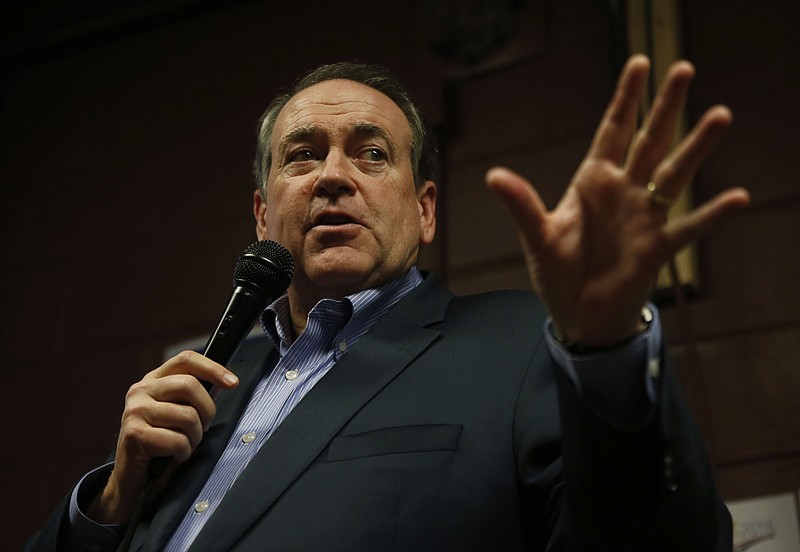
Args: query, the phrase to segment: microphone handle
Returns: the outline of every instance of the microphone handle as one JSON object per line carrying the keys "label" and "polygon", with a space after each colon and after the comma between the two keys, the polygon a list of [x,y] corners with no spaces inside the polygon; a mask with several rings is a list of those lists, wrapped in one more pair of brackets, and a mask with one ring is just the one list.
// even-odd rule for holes
{"label": "microphone handle", "polygon": [[[214,331],[211,335],[202,355],[224,366],[228,365],[233,358],[236,352],[249,333],[256,319],[266,307],[267,299],[263,291],[255,286],[251,287],[237,283],[232,292],[229,302]],[[151,462],[148,469],[149,478],[156,479],[163,474],[169,464],[171,457],[156,457]],[[200,380],[203,386],[214,399],[219,391],[209,382]]]}

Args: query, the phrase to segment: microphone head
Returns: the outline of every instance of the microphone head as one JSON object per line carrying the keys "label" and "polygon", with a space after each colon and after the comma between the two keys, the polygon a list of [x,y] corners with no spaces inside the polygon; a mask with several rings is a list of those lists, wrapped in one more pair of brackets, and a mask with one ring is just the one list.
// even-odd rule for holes
{"label": "microphone head", "polygon": [[288,287],[293,276],[294,264],[291,255],[286,248],[276,242],[269,240],[255,242],[247,247],[235,265],[234,274],[234,283],[241,285],[252,284],[262,289],[266,294],[274,299],[281,295]]}

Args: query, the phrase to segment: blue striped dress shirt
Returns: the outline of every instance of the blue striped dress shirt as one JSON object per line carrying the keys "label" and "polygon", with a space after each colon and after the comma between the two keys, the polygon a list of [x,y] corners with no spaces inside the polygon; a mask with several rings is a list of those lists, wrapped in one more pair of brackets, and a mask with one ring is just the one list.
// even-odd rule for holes
{"label": "blue striped dress shirt", "polygon": [[306,328],[296,340],[292,341],[292,324],[287,296],[281,297],[266,310],[261,320],[262,326],[278,348],[280,357],[276,367],[264,376],[258,384],[223,453],[209,478],[190,509],[185,515],[166,547],[164,552],[179,552],[187,549],[220,503],[227,491],[273,432],[303,397],[374,324],[384,313],[422,281],[421,274],[413,267],[406,275],[379,288],[362,291],[341,300],[323,299],[310,311]]}

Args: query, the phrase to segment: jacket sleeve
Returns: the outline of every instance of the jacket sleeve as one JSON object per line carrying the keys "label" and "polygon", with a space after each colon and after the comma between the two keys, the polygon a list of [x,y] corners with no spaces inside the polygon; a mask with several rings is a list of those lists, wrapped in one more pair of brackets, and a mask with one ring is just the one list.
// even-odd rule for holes
{"label": "jacket sleeve", "polygon": [[[517,432],[520,476],[525,509],[540,518],[536,525],[547,530],[540,547],[550,550],[576,550],[731,551],[732,533],[730,516],[716,492],[710,462],[701,436],[681,396],[666,359],[662,360],[663,369],[654,402],[644,419],[634,424],[619,424],[600,414],[579,394],[573,381],[549,356],[539,353],[529,369],[534,375],[544,368],[554,376],[560,422],[560,454],[552,456],[547,479],[540,463],[531,469],[531,459],[542,458],[541,445],[535,437]],[[536,402],[541,400],[541,376],[529,375],[517,409],[520,429],[532,424],[525,419],[542,414]]]}
{"label": "jacket sleeve", "polygon": [[43,529],[29,540],[25,549],[32,551],[48,550],[100,552],[105,551],[114,552],[123,538],[124,526],[99,525],[85,516],[83,510],[98,494],[106,482],[113,466],[110,462],[94,470],[84,476],[61,502]]}

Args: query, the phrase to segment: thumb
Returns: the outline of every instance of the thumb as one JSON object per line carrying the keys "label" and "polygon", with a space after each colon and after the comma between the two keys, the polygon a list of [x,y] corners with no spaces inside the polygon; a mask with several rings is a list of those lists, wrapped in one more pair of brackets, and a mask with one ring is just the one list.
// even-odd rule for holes
{"label": "thumb", "polygon": [[487,171],[485,178],[487,185],[504,204],[514,219],[520,231],[528,242],[532,244],[537,243],[541,235],[541,226],[543,225],[546,213],[546,209],[539,195],[530,183],[520,175],[504,167],[494,167]]}

